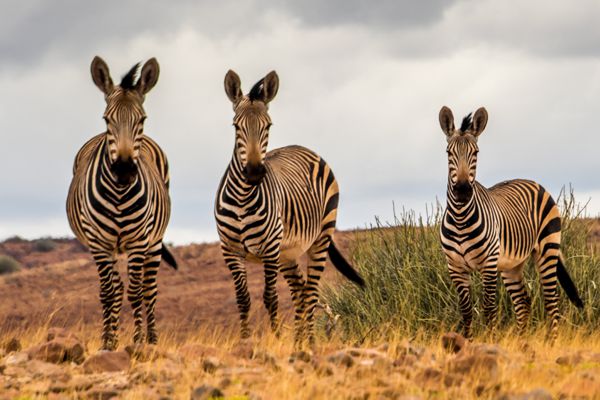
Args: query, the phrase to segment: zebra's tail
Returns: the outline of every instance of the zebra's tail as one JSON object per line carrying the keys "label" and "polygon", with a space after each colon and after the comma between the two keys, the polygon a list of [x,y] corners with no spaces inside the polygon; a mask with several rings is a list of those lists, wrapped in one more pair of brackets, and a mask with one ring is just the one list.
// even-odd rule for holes
{"label": "zebra's tail", "polygon": [[358,273],[348,262],[345,258],[340,252],[337,248],[332,240],[328,248],[328,252],[330,259],[332,263],[336,268],[340,272],[347,278],[361,287],[365,287],[365,283],[363,279]]}
{"label": "zebra's tail", "polygon": [[564,264],[562,254],[561,254],[558,261],[557,268],[557,277],[560,284],[563,288],[567,295],[569,299],[576,307],[581,308],[584,306],[583,302],[579,296],[577,289],[566,269]]}
{"label": "zebra's tail", "polygon": [[169,250],[164,243],[162,244],[161,255],[162,259],[174,269],[176,270],[178,269],[178,265],[176,260],[172,253]]}

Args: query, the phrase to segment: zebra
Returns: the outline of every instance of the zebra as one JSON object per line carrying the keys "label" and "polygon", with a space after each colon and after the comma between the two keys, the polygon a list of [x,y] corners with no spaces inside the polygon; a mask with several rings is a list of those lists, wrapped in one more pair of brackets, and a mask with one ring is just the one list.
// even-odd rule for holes
{"label": "zebra", "polygon": [[484,290],[483,309],[487,325],[494,328],[497,314],[496,293],[499,272],[514,306],[519,331],[524,332],[530,313],[530,298],[525,287],[523,272],[525,263],[531,254],[536,263],[543,291],[545,308],[551,320],[549,336],[554,341],[557,336],[559,317],[557,279],[570,299],[579,308],[583,308],[583,303],[565,267],[564,259],[560,250],[561,232],[561,222],[558,207],[549,193],[540,185],[534,181],[519,179],[504,181],[488,189],[475,180],[478,151],[477,139],[487,125],[488,114],[485,108],[479,108],[472,117],[468,115],[463,119],[460,129],[455,129],[453,112],[445,105],[439,112],[439,121],[447,140],[448,167],[447,204],[441,225],[441,243],[447,260],[450,277],[458,293],[464,334],[471,338],[472,309],[470,287],[470,272],[481,271]]}
{"label": "zebra", "polygon": [[[241,323],[241,339],[249,338],[248,316],[250,303],[244,260],[259,262],[264,265],[265,286],[263,300],[269,315],[271,329],[279,336],[278,303],[276,284],[278,272],[282,274],[289,286],[295,311],[294,317],[295,347],[300,348],[306,335],[310,344],[314,346],[314,311],[319,301],[318,284],[326,263],[327,253],[336,268],[347,278],[363,287],[365,282],[342,255],[333,241],[339,197],[338,184],[328,164],[315,152],[300,146],[288,146],[266,152],[271,124],[268,106],[278,92],[279,78],[274,70],[253,86],[248,95],[242,95],[240,77],[230,69],[224,79],[225,92],[232,103],[234,112],[235,142],[232,158],[220,182],[215,201],[215,216],[223,257],[233,277]],[[306,278],[298,265],[298,258],[305,253],[309,254]]]}
{"label": "zebra", "polygon": [[143,106],[146,93],[152,89],[158,80],[159,66],[155,58],[148,60],[140,70],[140,62],[132,67],[117,87],[113,84],[107,64],[97,55],[91,63],[91,73],[94,83],[104,93],[107,106],[103,116],[107,126],[106,131],[92,138],[80,149],[75,158],[72,178],[66,204],[68,219],[72,230],[80,242],[88,247],[96,264],[100,280],[100,299],[103,310],[102,350],[114,350],[118,344],[119,315],[122,304],[124,286],[115,267],[117,254],[124,253],[127,257],[129,283],[127,293],[133,312],[135,328],[133,338],[134,343],[144,342],[142,306],[146,306],[147,342],[155,345],[158,339],[155,324],[155,309],[157,294],[157,275],[161,258],[177,270],[177,262],[163,243],[163,236],[170,216],[169,175],[167,159],[161,148],[142,131],[146,116]]}

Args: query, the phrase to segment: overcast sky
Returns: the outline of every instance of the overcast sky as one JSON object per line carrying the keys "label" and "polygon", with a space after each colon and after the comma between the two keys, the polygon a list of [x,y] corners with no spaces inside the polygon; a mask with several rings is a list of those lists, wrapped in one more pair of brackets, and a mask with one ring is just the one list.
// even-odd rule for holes
{"label": "overcast sky", "polygon": [[234,141],[231,105],[223,90],[223,77],[230,67],[240,75],[244,92],[272,69],[280,76],[279,93],[270,106],[272,121],[270,148],[299,143],[316,151],[331,164],[342,190],[337,226],[344,229],[369,226],[377,216],[391,221],[394,207],[421,210],[438,199],[444,203],[447,171],[444,136],[437,123],[440,106],[449,105],[457,119],[483,105],[490,113],[487,128],[480,138],[478,180],[488,186],[505,179],[521,177],[537,180],[556,196],[563,185],[572,184],[581,203],[590,199],[589,214],[600,213],[600,4],[599,0],[561,1],[399,1],[319,0],[297,1],[153,1],[1,0],[0,42],[0,239],[17,234],[28,238],[71,235],[64,209],[74,155],[87,139],[103,130],[104,95],[92,83],[88,67],[95,54],[105,59],[116,82],[135,63],[156,56],[161,67],[159,82],[146,98],[146,132],[166,150],[171,166],[172,219],[165,240],[181,243],[217,240],[212,211],[216,187],[231,157]]}

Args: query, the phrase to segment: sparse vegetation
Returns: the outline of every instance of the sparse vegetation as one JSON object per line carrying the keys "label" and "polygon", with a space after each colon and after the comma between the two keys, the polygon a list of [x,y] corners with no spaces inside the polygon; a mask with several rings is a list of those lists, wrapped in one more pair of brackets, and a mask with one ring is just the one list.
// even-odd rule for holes
{"label": "sparse vegetation", "polygon": [[0,255],[0,275],[3,275],[13,273],[18,271],[22,268],[20,263],[12,257],[11,257],[7,255]]}
{"label": "sparse vegetation", "polygon": [[33,250],[39,252],[48,252],[52,251],[56,249],[57,245],[55,241],[49,238],[42,238],[35,240],[33,243]]}
{"label": "sparse vegetation", "polygon": [[[438,203],[429,215],[423,218],[411,212],[402,212],[393,223],[386,226],[378,221],[374,229],[359,233],[353,249],[353,261],[367,282],[367,288],[362,290],[351,284],[325,288],[324,300],[340,318],[343,337],[350,339],[384,338],[392,332],[410,337],[420,333],[437,336],[443,331],[455,329],[460,320],[457,295],[450,281],[444,256],[441,250],[439,239],[439,223],[444,210]],[[558,200],[562,211],[563,225],[562,249],[567,261],[567,267],[586,305],[583,313],[570,304],[561,290],[561,307],[564,318],[563,325],[577,328],[578,332],[594,333],[600,326],[600,292],[600,258],[589,241],[590,221],[583,219],[583,208],[577,205],[572,192],[563,191]],[[543,328],[546,318],[536,269],[531,261],[526,268],[526,278],[532,301],[531,329]],[[499,329],[513,328],[515,316],[510,299],[499,279]],[[473,299],[475,310],[474,333],[486,332],[481,306],[482,290],[479,274],[475,274],[473,278],[474,286]]]}

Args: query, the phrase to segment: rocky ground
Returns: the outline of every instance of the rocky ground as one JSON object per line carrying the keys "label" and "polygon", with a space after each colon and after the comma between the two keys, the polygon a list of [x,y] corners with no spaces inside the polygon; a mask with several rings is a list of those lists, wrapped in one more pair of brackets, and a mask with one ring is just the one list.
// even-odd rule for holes
{"label": "rocky ground", "polygon": [[313,352],[301,351],[292,352],[288,345],[270,335],[254,341],[241,343],[234,339],[195,341],[182,345],[136,346],[130,345],[113,352],[99,352],[71,332],[51,327],[39,343],[23,348],[18,337],[5,341],[0,352],[0,399],[48,398],[53,399],[77,398],[96,399],[205,399],[214,398],[237,399],[405,399],[449,398],[458,399],[481,398],[514,400],[591,399],[600,398],[600,353],[582,350],[565,351],[533,341],[534,345],[522,345],[517,349],[509,343],[505,346],[494,344],[466,342],[459,334],[448,333],[426,348],[402,339],[372,347],[354,347],[326,341]]}

